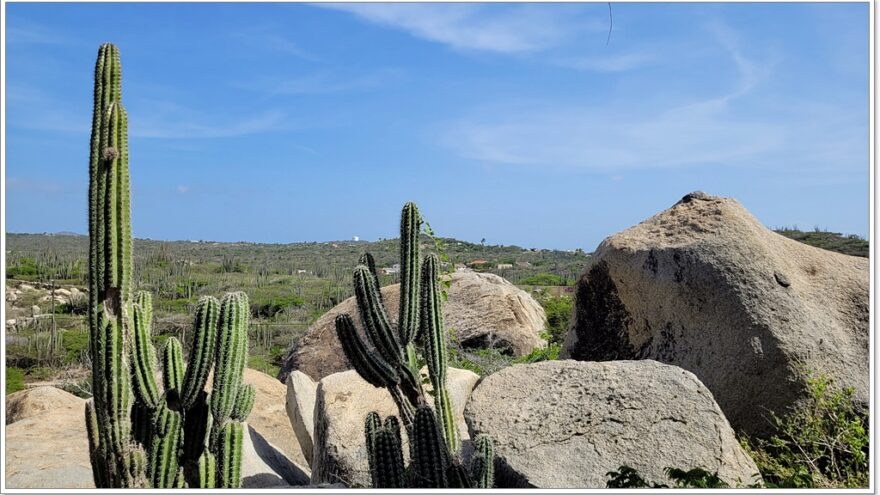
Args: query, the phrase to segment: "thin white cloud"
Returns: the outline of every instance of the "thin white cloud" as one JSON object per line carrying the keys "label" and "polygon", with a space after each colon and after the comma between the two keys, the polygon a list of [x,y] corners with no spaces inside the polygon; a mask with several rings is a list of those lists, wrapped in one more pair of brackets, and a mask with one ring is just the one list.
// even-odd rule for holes
{"label": "thin white cloud", "polygon": [[64,185],[58,182],[45,180],[24,179],[16,177],[9,177],[7,186],[9,190],[45,194],[57,194],[69,190],[69,185]]}
{"label": "thin white cloud", "polygon": [[803,163],[816,163],[820,155],[846,157],[858,161],[858,153],[847,151],[854,140],[829,140],[828,136],[839,133],[833,127],[839,127],[850,133],[859,126],[859,116],[848,115],[837,107],[790,108],[778,114],[768,111],[759,116],[743,116],[734,102],[750,97],[770,70],[769,65],[746,56],[733,32],[721,25],[709,27],[739,75],[733,86],[719,96],[660,104],[622,99],[597,105],[577,106],[554,104],[524,105],[514,111],[497,109],[472,115],[450,125],[442,136],[442,142],[463,156],[481,161],[503,164],[576,168],[611,173],[617,170],[715,164],[735,164],[761,157],[770,162],[799,160]]}
{"label": "thin white cloud", "polygon": [[607,73],[618,72],[625,72],[643,68],[647,66],[658,62],[658,57],[642,52],[632,52],[609,55],[600,55],[561,59],[556,63],[558,65],[584,71]]}
{"label": "thin white cloud", "polygon": [[341,93],[357,91],[367,91],[388,86],[403,79],[405,74],[401,69],[385,69],[364,74],[352,76],[346,76],[325,71],[311,73],[307,75],[287,78],[279,77],[263,78],[248,82],[234,83],[233,87],[266,93],[267,96],[284,95],[297,95]]}
{"label": "thin white cloud", "polygon": [[[131,137],[174,139],[204,139],[232,137],[291,129],[291,125],[282,111],[270,110],[244,115],[225,117],[201,112],[178,104],[171,100],[136,99],[132,104],[126,104],[130,115],[129,128]],[[33,87],[10,86],[6,97],[11,109],[7,115],[7,121],[10,128],[30,130],[77,133],[88,133],[91,125],[91,108],[85,107],[77,109],[67,106]]]}
{"label": "thin white cloud", "polygon": [[9,44],[50,44],[54,45],[71,44],[73,40],[55,31],[49,29],[37,24],[18,19],[11,23],[7,21],[7,26],[6,39]]}
{"label": "thin white cloud", "polygon": [[578,31],[595,31],[608,27],[595,19],[578,17],[580,6],[558,5],[549,6],[522,4],[502,7],[498,5],[460,4],[370,3],[343,4],[326,3],[318,6],[348,12],[370,22],[399,29],[419,38],[448,45],[458,50],[474,50],[505,53],[520,53],[533,52],[556,46]]}
{"label": "thin white cloud", "polygon": [[282,31],[271,26],[260,26],[250,28],[237,32],[231,33],[230,36],[239,42],[249,47],[256,49],[276,51],[305,60],[315,62],[321,61],[319,57],[310,51],[304,48],[287,34],[283,34]]}
{"label": "thin white cloud", "polygon": [[165,115],[145,115],[138,119],[130,119],[130,132],[133,137],[170,139],[205,139],[235,137],[256,134],[285,129],[285,116],[282,112],[274,111],[269,111],[258,114],[220,121],[216,118],[206,117],[194,119],[180,119]]}

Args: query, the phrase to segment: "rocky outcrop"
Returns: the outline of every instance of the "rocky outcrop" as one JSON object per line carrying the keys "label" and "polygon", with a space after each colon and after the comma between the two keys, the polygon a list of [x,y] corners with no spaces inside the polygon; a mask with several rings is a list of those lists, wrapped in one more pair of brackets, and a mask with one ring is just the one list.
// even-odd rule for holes
{"label": "rocky outcrop", "polygon": [[286,401],[286,409],[290,424],[299,443],[300,448],[307,462],[311,467],[312,461],[314,424],[313,419],[317,385],[309,376],[297,370],[290,373],[286,381],[287,392]]}
{"label": "rocky outcrop", "polygon": [[804,398],[808,373],[827,375],[840,387],[854,387],[856,400],[867,407],[869,396],[869,260],[810,247],[770,231],[735,200],[694,193],[654,217],[604,240],[593,255],[593,264],[579,280],[576,291],[576,313],[561,356],[582,360],[651,359],[679,366],[694,373],[711,391],[735,429],[761,436],[769,431],[768,411],[783,414]]}
{"label": "rocky outcrop", "polygon": [[[446,302],[443,307],[444,319],[451,338],[466,348],[497,348],[516,356],[526,355],[536,348],[545,346],[546,342],[539,336],[545,325],[544,309],[528,294],[497,275],[465,271],[452,274]],[[335,319],[338,314],[350,314],[362,329],[355,298],[349,298],[330,310],[311,326],[304,337],[294,344],[288,352],[279,374],[279,380],[285,380],[291,371],[298,370],[317,380],[334,373],[350,369],[335,332]],[[399,307],[399,284],[382,287],[382,293],[390,319],[396,323]]]}
{"label": "rocky outcrop", "polygon": [[[314,450],[312,458],[312,483],[342,483],[354,487],[369,487],[371,482],[364,437],[364,422],[368,412],[375,411],[381,416],[399,415],[396,405],[387,390],[374,387],[364,380],[353,369],[323,378],[318,384],[314,412]],[[477,375],[469,371],[449,368],[447,380],[449,393],[460,434],[464,440],[469,438],[463,415],[463,410],[478,379]],[[404,453],[408,448],[408,443],[404,435]]]}
{"label": "rocky outcrop", "polygon": [[564,360],[511,366],[483,379],[473,392],[465,414],[472,435],[483,433],[492,436],[496,443],[496,484],[503,488],[605,488],[608,473],[626,465],[636,469],[647,481],[668,482],[663,470],[667,467],[686,469],[699,468],[716,473],[731,486],[745,486],[760,480],[755,464],[741,448],[724,415],[709,392],[693,374],[679,368],[650,361],[583,362]]}
{"label": "rocky outcrop", "polygon": [[19,489],[84,488],[95,488],[88,453],[88,442],[85,429],[84,415],[85,401],[66,392],[50,387],[41,387],[12,394],[6,398],[7,420],[5,441],[6,487]]}
{"label": "rocky outcrop", "polygon": [[49,412],[56,414],[83,415],[84,400],[65,391],[49,386],[41,386],[20,391],[6,396],[6,424],[10,424],[18,421]]}

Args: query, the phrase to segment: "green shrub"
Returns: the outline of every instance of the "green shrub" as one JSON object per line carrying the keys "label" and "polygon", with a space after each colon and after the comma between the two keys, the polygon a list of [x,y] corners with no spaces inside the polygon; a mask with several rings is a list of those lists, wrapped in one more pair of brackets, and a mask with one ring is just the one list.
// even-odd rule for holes
{"label": "green shrub", "polygon": [[[675,488],[729,488],[729,486],[720,479],[717,472],[711,473],[701,468],[694,468],[686,471],[678,468],[668,467],[663,470],[667,476],[674,484]],[[609,480],[605,483],[607,488],[669,488],[669,485],[646,481],[635,469],[622,464],[618,470],[605,473]]]}
{"label": "green shrub", "polygon": [[809,399],[789,415],[782,417],[770,415],[778,433],[767,439],[741,439],[742,444],[755,460],[767,486],[793,488],[848,488],[867,487],[869,483],[869,435],[866,417],[857,410],[853,402],[853,388],[838,389],[832,388],[832,380],[824,376],[812,377],[808,379]]}
{"label": "green shrub", "polygon": [[540,273],[523,279],[518,282],[518,285],[545,286],[563,286],[567,285],[566,280],[562,277],[558,275],[549,273]]}
{"label": "green shrub", "polygon": [[19,258],[16,263],[11,266],[7,267],[7,271],[6,278],[28,278],[35,277],[39,272],[35,259],[28,257]]}
{"label": "green shrub", "polygon": [[5,386],[7,395],[24,389],[25,388],[24,381],[24,370],[13,367],[6,367],[6,384]]}
{"label": "green shrub", "polygon": [[69,330],[62,331],[62,343],[65,353],[65,361],[71,364],[85,362],[84,359],[88,355],[89,345],[89,333]]}
{"label": "green shrub", "polygon": [[[511,364],[518,364],[533,363],[543,361],[554,360],[558,359],[559,354],[561,347],[559,343],[548,342],[546,347],[533,349],[532,352],[527,355],[519,357],[513,360]],[[550,336],[546,334],[541,335],[546,339]]]}
{"label": "green shrub", "polygon": [[280,367],[265,356],[253,354],[248,356],[248,360],[247,367],[253,369],[257,370],[271,376],[277,376],[280,371]]}
{"label": "green shrub", "polygon": [[564,295],[562,296],[553,296],[539,297],[539,302],[544,308],[547,320],[547,325],[548,341],[552,344],[561,344],[564,340],[566,332],[567,333],[573,311],[573,297]]}
{"label": "green shrub", "polygon": [[265,301],[255,302],[251,304],[251,312],[256,317],[272,318],[286,309],[292,307],[298,307],[303,306],[305,302],[303,298],[295,295],[288,295],[290,296],[276,297]]}

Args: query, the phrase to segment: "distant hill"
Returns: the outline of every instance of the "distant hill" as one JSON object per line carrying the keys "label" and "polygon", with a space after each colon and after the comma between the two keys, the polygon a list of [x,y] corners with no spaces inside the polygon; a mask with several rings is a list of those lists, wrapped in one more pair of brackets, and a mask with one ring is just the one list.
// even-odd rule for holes
{"label": "distant hill", "polygon": [[784,236],[812,246],[853,256],[865,257],[869,257],[869,242],[861,237],[854,235],[846,235],[839,233],[815,230],[807,232],[795,229],[784,228],[774,230]]}

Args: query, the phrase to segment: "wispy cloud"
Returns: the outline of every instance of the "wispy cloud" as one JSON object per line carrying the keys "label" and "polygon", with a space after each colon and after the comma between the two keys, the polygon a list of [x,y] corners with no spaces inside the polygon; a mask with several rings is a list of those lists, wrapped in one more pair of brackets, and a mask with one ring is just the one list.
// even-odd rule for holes
{"label": "wispy cloud", "polygon": [[83,119],[78,117],[75,111],[64,102],[59,102],[44,92],[31,85],[10,83],[7,87],[6,101],[9,109],[7,113],[7,123],[10,128],[44,131],[79,133],[88,132],[90,125],[90,118]]}
{"label": "wispy cloud", "polygon": [[75,185],[62,183],[50,180],[33,179],[16,177],[8,177],[7,190],[12,191],[54,195],[76,191],[79,184]]}
{"label": "wispy cloud", "polygon": [[266,111],[253,114],[229,117],[224,117],[201,115],[189,109],[185,109],[173,104],[167,104],[166,108],[172,107],[173,111],[161,111],[143,114],[139,119],[132,119],[129,124],[132,137],[171,139],[208,139],[233,137],[277,131],[288,128],[285,113],[278,111]]}
{"label": "wispy cloud", "polygon": [[7,23],[6,27],[7,31],[5,35],[8,43],[13,44],[49,44],[56,45],[72,43],[74,40],[57,32],[35,23],[17,19],[15,23]]}
{"label": "wispy cloud", "polygon": [[460,50],[474,50],[505,53],[520,53],[533,52],[557,45],[570,37],[575,30],[595,31],[608,28],[597,20],[576,15],[580,10],[579,6],[554,5],[548,6],[522,4],[505,6],[469,4],[358,3],[354,4],[318,4],[323,7],[348,12],[370,22],[391,27],[405,31],[416,37],[445,44]]}
{"label": "wispy cloud", "polygon": [[263,25],[264,26],[253,27],[237,32],[231,33],[231,37],[248,47],[276,51],[299,58],[304,60],[316,62],[321,61],[320,57],[308,50],[273,26]]}
{"label": "wispy cloud", "polygon": [[556,62],[557,65],[585,71],[607,73],[632,71],[630,70],[640,69],[652,64],[658,63],[659,59],[657,55],[651,54],[644,52],[629,52],[609,55],[597,55],[569,58],[563,58]]}
{"label": "wispy cloud", "polygon": [[657,105],[622,99],[600,105],[574,107],[560,104],[526,104],[514,112],[493,111],[474,114],[450,125],[443,137],[442,142],[463,156],[481,161],[503,164],[570,167],[611,173],[616,170],[691,165],[743,163],[746,158],[764,157],[770,160],[792,160],[791,152],[805,162],[815,162],[817,154],[842,156],[851,142],[833,141],[832,150],[827,150],[832,121],[849,130],[858,127],[858,118],[844,113],[837,106],[794,108],[778,114],[766,111],[759,115],[744,115],[731,103],[750,97],[771,70],[772,65],[745,55],[734,32],[722,25],[708,27],[739,76],[728,90],[714,97],[696,99],[678,98],[677,102]]}
{"label": "wispy cloud", "polygon": [[383,69],[360,75],[348,76],[327,71],[315,72],[307,75],[291,77],[266,77],[246,82],[232,83],[233,87],[266,93],[266,96],[287,95],[328,94],[371,90],[384,87],[403,80],[405,76],[405,71],[398,69]]}
{"label": "wispy cloud", "polygon": [[[292,127],[284,112],[277,110],[258,111],[244,115],[233,115],[225,116],[205,113],[179,104],[172,100],[135,99],[127,105],[130,115],[129,128],[131,137],[173,139],[206,139],[232,137],[291,129]],[[18,129],[88,134],[91,124],[91,108],[75,109],[55,100],[47,94],[32,87],[10,86],[6,97],[12,109],[7,116],[9,127]]]}

